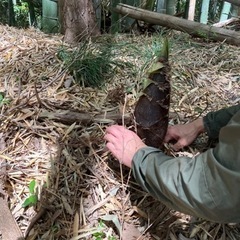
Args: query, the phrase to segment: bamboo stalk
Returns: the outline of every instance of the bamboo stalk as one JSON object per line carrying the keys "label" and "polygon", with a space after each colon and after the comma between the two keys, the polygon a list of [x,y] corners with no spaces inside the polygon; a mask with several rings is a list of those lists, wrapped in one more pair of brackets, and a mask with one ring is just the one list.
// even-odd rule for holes
{"label": "bamboo stalk", "polygon": [[188,20],[194,21],[195,12],[196,0],[190,0],[189,8],[188,15]]}
{"label": "bamboo stalk", "polygon": [[201,10],[200,22],[206,24],[208,22],[208,18],[209,8],[210,0],[203,0]]}
{"label": "bamboo stalk", "polygon": [[231,9],[231,4],[227,2],[224,2],[221,14],[220,21],[221,22],[227,20]]}

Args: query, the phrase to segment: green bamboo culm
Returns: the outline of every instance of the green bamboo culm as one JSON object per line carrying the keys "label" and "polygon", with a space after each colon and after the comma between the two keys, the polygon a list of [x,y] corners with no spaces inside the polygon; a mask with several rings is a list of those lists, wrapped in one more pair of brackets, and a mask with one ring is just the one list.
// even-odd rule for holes
{"label": "green bamboo culm", "polygon": [[208,19],[209,9],[210,0],[203,0],[202,2],[201,11],[200,22],[206,24],[208,23]]}

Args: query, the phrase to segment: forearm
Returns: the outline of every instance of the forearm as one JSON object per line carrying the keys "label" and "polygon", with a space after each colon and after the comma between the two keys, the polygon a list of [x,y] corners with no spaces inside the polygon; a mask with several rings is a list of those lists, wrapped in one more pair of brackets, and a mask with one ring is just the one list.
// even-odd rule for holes
{"label": "forearm", "polygon": [[192,215],[219,222],[231,222],[240,221],[240,192],[237,187],[240,183],[240,155],[239,151],[240,141],[240,112],[231,123],[230,125],[221,130],[219,145],[215,148],[207,151],[193,158],[184,157],[174,158],[167,156],[159,150],[149,147],[140,149],[134,156],[132,166],[134,176],[136,180],[145,190],[171,208]]}
{"label": "forearm", "polygon": [[[193,159],[186,157],[173,158],[167,157],[161,152],[151,152],[146,148],[141,150],[140,150],[134,158],[133,165],[133,173],[136,180],[142,187],[146,191],[150,193],[154,197],[162,202],[170,208],[194,216],[202,217],[206,219],[210,217],[208,211],[204,209],[207,207],[213,209],[215,205],[208,193],[208,189],[205,182],[205,178],[201,160]],[[142,154],[144,157],[140,158]]]}

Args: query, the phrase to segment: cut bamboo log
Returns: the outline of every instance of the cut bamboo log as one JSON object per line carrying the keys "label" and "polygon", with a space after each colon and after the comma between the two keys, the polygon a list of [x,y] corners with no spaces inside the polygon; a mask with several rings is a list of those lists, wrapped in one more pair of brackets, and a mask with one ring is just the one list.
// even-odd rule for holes
{"label": "cut bamboo log", "polygon": [[240,1],[238,0],[223,0],[237,6],[240,6]]}
{"label": "cut bamboo log", "polygon": [[115,11],[125,16],[131,17],[138,20],[145,21],[152,24],[159,25],[177,30],[184,32],[196,37],[204,38],[212,40],[226,42],[235,45],[240,46],[240,34],[238,32],[216,27],[187,20],[164,14],[154,12],[134,7],[124,4],[118,4],[114,10]]}

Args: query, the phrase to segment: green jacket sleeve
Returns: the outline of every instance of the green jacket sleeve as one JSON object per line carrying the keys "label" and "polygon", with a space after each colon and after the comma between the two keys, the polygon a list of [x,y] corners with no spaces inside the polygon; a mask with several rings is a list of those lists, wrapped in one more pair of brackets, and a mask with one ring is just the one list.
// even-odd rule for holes
{"label": "green jacket sleeve", "polygon": [[218,139],[220,130],[223,127],[227,125],[227,124],[230,120],[240,109],[240,104],[236,105],[231,107],[225,108],[215,112],[210,112],[203,118],[204,126],[206,130],[209,137],[209,138],[214,139]]}
{"label": "green jacket sleeve", "polygon": [[132,164],[133,174],[136,180],[142,187],[146,191],[169,207],[182,212],[216,222],[240,222],[240,129],[240,111],[238,111],[220,132],[218,145],[214,148],[207,151],[192,158],[184,157],[173,158],[166,155],[158,149],[150,147],[146,147],[139,150],[134,156]]}

